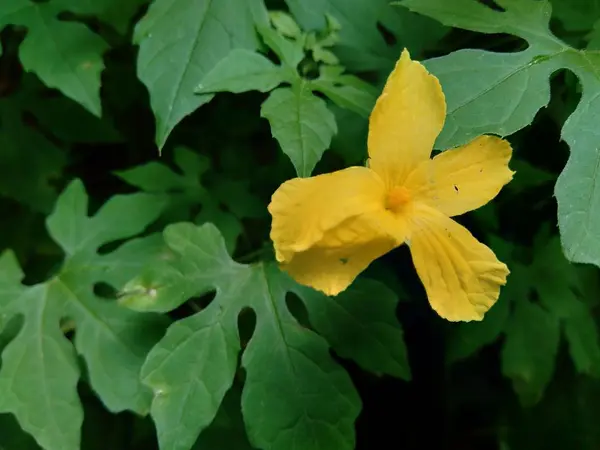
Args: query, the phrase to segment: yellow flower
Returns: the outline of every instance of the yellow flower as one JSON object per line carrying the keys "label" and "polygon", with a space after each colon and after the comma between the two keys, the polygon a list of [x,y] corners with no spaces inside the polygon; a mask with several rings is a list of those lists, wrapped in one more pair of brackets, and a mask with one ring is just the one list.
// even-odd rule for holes
{"label": "yellow flower", "polygon": [[368,141],[369,167],[352,167],[332,173],[306,178],[295,178],[283,183],[273,195],[269,208],[272,218],[271,236],[280,266],[298,282],[331,295],[336,295],[348,287],[372,261],[404,243],[409,245],[413,261],[433,309],[441,316],[451,321],[481,320],[484,314],[496,301],[509,273],[507,266],[499,261],[491,249],[476,240],[469,231],[450,218],[478,208],[491,201],[514,174],[508,167],[512,151],[508,141],[492,136],[481,136],[463,146],[446,151],[430,159],[434,142],[443,127],[446,111],[445,98],[438,80],[404,50],[371,114]]}

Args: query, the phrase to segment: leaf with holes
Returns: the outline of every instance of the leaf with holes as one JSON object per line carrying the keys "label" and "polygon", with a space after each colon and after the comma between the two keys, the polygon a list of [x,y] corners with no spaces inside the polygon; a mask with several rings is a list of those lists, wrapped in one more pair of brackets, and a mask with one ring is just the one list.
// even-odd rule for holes
{"label": "leaf with holes", "polygon": [[25,70],[33,72],[48,86],[61,90],[65,95],[78,102],[96,116],[101,116],[100,87],[100,75],[104,67],[102,56],[108,46],[103,39],[81,23],[59,20],[58,16],[63,10],[58,2],[35,2],[31,0],[3,0],[0,5],[0,29],[7,25],[18,25],[27,27],[28,32],[19,50],[20,59]]}
{"label": "leaf with holes", "polygon": [[[171,450],[189,450],[199,433],[211,423],[225,394],[231,387],[236,372],[240,344],[238,316],[249,308],[257,315],[255,329],[241,357],[246,376],[242,397],[242,411],[250,441],[256,448],[276,450],[354,449],[354,423],[360,408],[360,401],[346,372],[331,359],[325,339],[296,321],[286,303],[286,293],[294,292],[307,307],[309,321],[316,331],[329,339],[335,350],[373,371],[407,377],[409,372],[401,331],[392,314],[397,300],[391,292],[377,282],[357,283],[348,291],[333,300],[299,286],[273,264],[240,265],[228,256],[219,233],[211,223],[199,227],[184,223],[168,226],[164,234],[169,247],[180,257],[175,263],[156,264],[125,286],[123,302],[136,310],[169,311],[190,299],[217,290],[216,298],[202,311],[171,325],[165,337],[150,353],[142,371],[143,380],[156,392],[151,413],[157,426],[161,448]],[[365,301],[367,292],[376,295],[381,304]],[[372,343],[377,350],[367,355]]]}
{"label": "leaf with holes", "polygon": [[[6,318],[22,314],[24,320],[21,329],[3,350],[0,372],[0,411],[13,413],[21,426],[46,450],[76,450],[80,448],[80,429],[82,422],[82,408],[77,395],[77,385],[80,373],[76,354],[83,355],[90,383],[108,409],[115,412],[129,409],[142,414],[147,412],[151,398],[149,390],[139,382],[139,370],[148,350],[161,336],[167,324],[164,317],[153,314],[138,314],[121,307],[114,301],[94,295],[94,286],[98,283],[107,283],[118,289],[148,261],[168,253],[158,236],[131,240],[111,253],[98,254],[98,249],[104,244],[136,235],[159,215],[163,201],[157,196],[142,194],[112,197],[93,217],[87,217],[87,197],[80,181],[75,181],[61,194],[54,211],[47,220],[48,232],[65,252],[66,258],[60,271],[46,282],[28,288],[19,284],[23,275],[15,259],[9,251],[0,258],[0,314]],[[70,329],[75,329],[74,348],[63,334]]]}
{"label": "leaf with holes", "polygon": [[446,148],[463,143],[482,133],[493,133],[506,136],[530,124],[538,110],[547,105],[550,99],[549,76],[561,67],[571,70],[578,76],[583,88],[583,94],[578,106],[562,127],[562,138],[570,145],[571,155],[556,184],[555,193],[558,203],[558,220],[564,252],[571,261],[600,265],[600,185],[597,181],[600,164],[600,132],[595,122],[600,112],[600,54],[572,48],[554,36],[549,29],[551,7],[547,0],[496,0],[505,11],[496,11],[475,0],[460,0],[449,2],[442,0],[403,0],[400,4],[414,11],[434,18],[447,25],[485,33],[509,33],[526,40],[529,45],[526,50],[514,53],[495,53],[478,50],[460,50],[449,55],[427,61],[426,66],[440,79],[448,104],[446,124],[436,146]]}
{"label": "leaf with holes", "polygon": [[272,135],[279,143],[283,152],[290,158],[299,176],[304,177],[310,176],[316,164],[321,158],[324,151],[330,146],[332,138],[337,131],[335,116],[329,110],[323,100],[314,96],[306,82],[295,83],[291,88],[279,88],[273,91],[261,107],[261,115],[270,122]]}
{"label": "leaf with holes", "polygon": [[254,29],[251,7],[246,0],[156,0],[151,5],[146,14],[136,25],[134,41],[140,46],[137,64],[138,76],[149,90],[152,108],[156,119],[156,143],[161,150],[173,128],[186,116],[211,99],[211,95],[196,95],[193,90],[209,71],[234,48],[254,49],[259,45]]}

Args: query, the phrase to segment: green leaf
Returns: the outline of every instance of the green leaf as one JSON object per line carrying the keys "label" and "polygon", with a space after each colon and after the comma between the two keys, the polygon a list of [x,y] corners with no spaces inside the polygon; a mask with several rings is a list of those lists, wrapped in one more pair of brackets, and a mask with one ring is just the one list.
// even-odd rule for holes
{"label": "green leaf", "polygon": [[66,153],[31,127],[25,125],[22,119],[23,107],[18,98],[9,97],[0,100],[0,162],[0,195],[12,198],[28,206],[33,210],[49,214],[58,192],[53,185],[53,180],[59,178],[66,163]]}
{"label": "green leaf", "polygon": [[284,36],[298,39],[302,36],[302,31],[298,25],[292,17],[288,13],[281,11],[269,11],[269,17],[271,22],[277,31]]}
{"label": "green leaf", "polygon": [[336,55],[332,52],[323,48],[323,47],[319,45],[315,45],[312,50],[313,59],[317,62],[322,62],[328,65],[336,65],[340,63]]}
{"label": "green leaf", "polygon": [[346,372],[331,359],[326,342],[321,337],[298,324],[287,308],[285,296],[296,285],[272,264],[240,265],[229,258],[218,230],[211,223],[198,227],[186,223],[168,226],[164,233],[168,245],[181,257],[177,262],[152,265],[148,272],[129,283],[124,291],[135,292],[146,291],[148,295],[131,297],[127,304],[136,309],[163,311],[175,308],[189,298],[217,290],[216,298],[203,311],[172,324],[165,336],[150,353],[142,371],[143,380],[153,389],[155,395],[151,412],[157,426],[161,448],[167,450],[189,450],[199,433],[211,423],[225,394],[231,387],[236,370],[239,350],[238,315],[248,307],[256,313],[256,327],[242,355],[242,365],[246,374],[242,400],[242,411],[250,442],[257,448],[276,450],[350,449],[354,448],[354,423],[360,408],[360,401]]}
{"label": "green leaf", "polygon": [[541,168],[535,166],[523,160],[515,159],[510,162],[511,169],[515,171],[516,173],[510,183],[505,188],[516,193],[531,188],[555,181],[556,177],[555,175]]}
{"label": "green leaf", "polygon": [[[324,30],[327,26],[326,14],[340,22],[339,42],[334,49],[336,54],[349,69],[360,71],[381,70],[390,71],[404,46],[408,46],[416,55],[431,42],[435,42],[442,36],[443,28],[433,21],[391,6],[389,0],[285,0],[291,12],[304,30]],[[388,45],[378,27],[382,24],[398,41],[393,45]]]}
{"label": "green leaf", "polygon": [[573,31],[586,31],[591,29],[594,23],[600,16],[600,3],[596,0],[551,0],[553,16],[557,18],[562,24],[566,30]]}
{"label": "green leaf", "polygon": [[367,145],[368,123],[364,118],[348,109],[342,108],[334,104],[330,108],[335,115],[338,132],[332,140],[331,150],[342,157],[347,165],[364,165],[367,158]]}
{"label": "green leaf", "polygon": [[202,94],[227,91],[237,93],[255,90],[266,92],[270,91],[287,79],[282,67],[275,65],[267,58],[256,52],[242,49],[234,49],[224,58],[205,76],[194,92]]}
{"label": "green leaf", "polygon": [[597,94],[600,90],[600,56],[595,53],[572,48],[554,36],[549,30],[550,4],[545,0],[503,0],[499,2],[505,11],[495,11],[474,0],[462,0],[451,2],[440,0],[404,0],[401,4],[415,11],[440,20],[444,24],[487,33],[510,33],[528,41],[529,47],[521,52],[501,54],[477,50],[464,50],[427,61],[427,67],[439,78],[445,92],[448,105],[448,114],[445,127],[437,142],[436,147],[448,147],[461,144],[482,133],[510,134],[528,125],[540,108],[547,105],[550,98],[549,75],[561,68],[567,68],[577,75],[583,87],[583,94],[578,106],[562,127],[562,138],[570,145],[571,155],[556,184],[555,193],[558,203],[558,219],[564,251],[571,261],[600,265],[600,217],[594,205],[600,204],[600,186],[596,181],[596,170],[600,157],[597,145],[600,135],[595,124],[600,111],[600,101]]}
{"label": "green leaf", "polygon": [[332,138],[337,131],[335,119],[323,100],[313,95],[306,83],[298,83],[289,88],[279,88],[273,91],[262,105],[261,110],[261,116],[267,119],[271,126],[272,135],[279,143],[283,152],[290,158],[299,176],[304,177],[309,176],[324,152],[330,145]]}
{"label": "green leaf", "polygon": [[512,380],[513,387],[524,405],[533,405],[541,399],[544,391],[553,376],[560,335],[559,321],[539,306],[524,299],[515,304],[514,314],[506,329],[506,340],[502,352],[502,371],[504,375]]}
{"label": "green leaf", "polygon": [[[538,110],[547,105],[550,99],[549,75],[559,68],[554,59],[534,61],[540,50],[533,47],[523,52],[513,53],[494,53],[478,50],[461,50],[440,58],[433,59],[426,61],[426,67],[439,78],[446,96],[447,108],[446,124],[436,143],[436,148],[444,149],[463,144],[481,134],[490,133],[507,136],[530,124]],[[495,104],[496,108],[489,108],[489,104]]]}
{"label": "green leaf", "polygon": [[319,91],[324,94],[337,105],[343,108],[348,109],[368,119],[377,98],[377,91],[373,86],[352,75],[342,73],[342,70],[336,67],[330,67],[322,66],[319,78],[309,81],[311,89]]}
{"label": "green leaf", "polygon": [[[30,287],[21,286],[20,281],[23,275],[11,253],[5,253],[0,260],[0,314],[6,318],[22,314],[24,320],[21,330],[3,350],[0,372],[0,411],[13,413],[24,430],[31,434],[45,450],[79,450],[80,429],[83,418],[81,405],[77,395],[77,385],[80,374],[76,354],[83,356],[90,384],[110,411],[114,412],[130,409],[141,414],[147,413],[152,393],[139,382],[139,371],[148,350],[162,335],[167,324],[166,318],[153,314],[139,314],[121,307],[114,301],[97,297],[93,289],[97,283],[107,283],[118,289],[139,271],[142,265],[164,254],[165,250],[162,240],[156,236],[128,241],[111,253],[99,255],[96,250],[102,245],[138,234],[161,213],[162,200],[155,196],[140,194],[113,197],[92,217],[87,217],[87,197],[80,181],[73,181],[60,197],[54,211],[47,221],[48,232],[66,253],[66,259],[58,273],[46,282]],[[75,329],[74,347],[64,335],[62,327]]]}
{"label": "green leaf", "polygon": [[577,370],[580,373],[592,375],[596,377],[600,377],[600,341],[597,326],[588,308],[583,303],[577,302],[571,306],[573,312],[565,321],[565,336],[569,345],[570,354]]}
{"label": "green leaf", "polygon": [[449,340],[446,357],[447,363],[453,363],[459,360],[465,359],[473,355],[481,349],[497,340],[501,335],[505,329],[510,314],[511,296],[507,290],[515,286],[514,273],[514,269],[511,265],[511,280],[503,290],[500,297],[496,303],[485,316],[484,320],[480,322],[461,323],[457,327]]}
{"label": "green leaf", "polygon": [[100,118],[92,114],[78,103],[62,95],[49,95],[48,89],[39,82],[34,75],[26,75],[21,82],[21,89],[11,96],[22,110],[32,113],[44,131],[68,143],[96,143],[100,142],[111,143],[123,141],[122,137],[107,117]]}
{"label": "green leaf", "polygon": [[305,56],[302,40],[293,41],[286,38],[270,27],[266,26],[257,26],[258,30],[263,40],[268,47],[271,48],[281,61],[284,66],[291,70],[291,72],[297,76],[297,66]]}
{"label": "green leaf", "polygon": [[[195,223],[213,222],[225,237],[227,247],[230,252],[234,252],[237,241],[243,230],[240,221],[245,218],[255,218],[264,216],[264,205],[249,191],[247,182],[237,182],[220,175],[214,184],[208,187],[205,184],[204,175],[210,171],[210,161],[183,147],[177,147],[174,153],[175,163],[180,173],[174,171],[166,165],[154,161],[122,171],[117,171],[116,175],[128,183],[150,193],[159,194],[166,197],[168,202],[163,214],[163,219],[167,223],[194,219]],[[194,216],[198,206],[202,207],[201,212]],[[224,211],[224,205],[228,211]]]}
{"label": "green leaf", "polygon": [[[447,358],[449,363],[468,357],[484,346],[494,341],[502,334],[507,335],[502,353],[505,375],[512,379],[515,390],[524,404],[531,405],[539,401],[552,376],[561,329],[563,329],[575,367],[581,373],[596,376],[600,376],[600,344],[597,326],[592,318],[589,304],[596,292],[588,288],[591,283],[581,268],[569,263],[562,254],[559,239],[542,228],[535,239],[531,264],[526,266],[516,261],[508,262],[511,272],[509,282],[502,292],[500,298],[483,321],[479,323],[460,324],[451,337]],[[506,260],[519,248],[505,241],[504,254],[501,259]],[[540,303],[531,303],[531,298],[538,299]],[[500,249],[501,240],[493,246]],[[597,274],[594,270],[593,276],[595,281]]]}
{"label": "green leaf", "polygon": [[235,384],[226,394],[215,418],[208,428],[203,431],[193,447],[193,450],[220,450],[224,448],[235,450],[254,450],[248,441],[240,408],[241,396],[241,389]]}
{"label": "green leaf", "polygon": [[64,9],[74,13],[82,15],[95,16],[100,20],[114,26],[117,31],[122,34],[126,33],[130,25],[132,20],[136,14],[146,2],[146,0],[51,0],[58,5],[62,5]]}
{"label": "green leaf", "polygon": [[311,324],[329,343],[340,356],[353,359],[365,369],[378,374],[383,373],[408,380],[411,378],[409,362],[401,328],[395,317],[395,311],[398,301],[397,296],[388,288],[380,282],[364,279],[360,279],[338,296],[330,297],[313,290],[299,287],[295,291],[303,300],[308,312]]}
{"label": "green leaf", "polygon": [[10,24],[28,27],[28,33],[19,50],[20,59],[25,70],[33,72],[47,85],[58,89],[68,97],[79,103],[97,117],[101,115],[100,88],[100,75],[104,67],[102,55],[108,47],[102,38],[91,31],[83,24],[70,21],[59,21],[58,16],[62,9],[52,1],[46,2],[33,2],[29,0],[4,0],[0,6],[0,28]]}
{"label": "green leaf", "polygon": [[253,25],[253,19],[248,2],[243,0],[156,0],[151,5],[146,14],[136,25],[134,41],[140,45],[137,66],[138,76],[149,90],[152,108],[156,119],[156,143],[161,150],[168,136],[176,125],[186,116],[211,99],[210,95],[197,96],[194,92],[194,88],[212,68],[234,48],[255,49],[258,44]]}

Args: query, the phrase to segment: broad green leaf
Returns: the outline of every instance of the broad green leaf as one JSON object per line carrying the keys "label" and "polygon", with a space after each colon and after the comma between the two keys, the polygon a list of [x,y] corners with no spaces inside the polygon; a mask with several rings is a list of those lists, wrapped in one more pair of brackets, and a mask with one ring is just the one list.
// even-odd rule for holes
{"label": "broad green leaf", "polygon": [[326,95],[327,97],[340,107],[348,109],[368,119],[377,98],[377,92],[373,86],[350,74],[343,74],[339,68],[323,66],[319,78],[309,81],[311,89],[319,91]]}
{"label": "broad green leaf", "polygon": [[294,291],[302,298],[307,309],[311,324],[329,343],[340,356],[353,359],[365,369],[378,374],[383,373],[405,379],[410,380],[411,376],[406,347],[404,343],[402,330],[395,317],[398,298],[392,291],[380,282],[369,280],[360,280],[336,297],[330,297],[310,289],[298,288]]}
{"label": "broad green leaf", "polygon": [[56,190],[52,184],[54,180],[59,178],[67,161],[65,152],[59,148],[35,129],[24,124],[22,118],[23,107],[18,98],[9,97],[0,100],[0,195],[12,198],[28,206],[33,210],[45,213],[49,213],[57,194]]}
{"label": "broad green leaf", "polygon": [[27,35],[19,50],[20,59],[26,71],[34,72],[47,86],[56,88],[97,116],[101,116],[100,87],[100,75],[104,67],[102,56],[108,46],[103,39],[81,23],[58,20],[58,14],[63,11],[59,2],[34,2],[30,0],[4,0],[0,6],[0,29],[7,25],[19,25],[27,27]]}
{"label": "broad green leaf", "polygon": [[[55,209],[47,221],[48,232],[65,252],[66,258],[60,271],[46,282],[29,287],[20,285],[22,274],[11,253],[5,253],[0,260],[0,314],[5,317],[23,315],[22,329],[4,349],[0,371],[0,411],[13,413],[23,428],[46,450],[78,450],[83,411],[76,392],[80,373],[76,354],[81,355],[86,364],[90,384],[108,409],[114,412],[130,409],[144,415],[149,407],[152,393],[139,382],[139,371],[148,350],[162,335],[167,324],[166,318],[158,315],[135,313],[119,306],[115,301],[96,297],[93,288],[98,283],[107,283],[118,289],[150,260],[165,253],[164,243],[156,236],[128,241],[111,253],[99,255],[96,250],[102,245],[138,234],[160,214],[163,201],[160,197],[144,194],[112,197],[93,217],[87,217],[87,197],[80,181],[73,181],[59,198]],[[74,347],[65,336],[61,326],[75,329]]]}
{"label": "broad green leaf", "polygon": [[137,65],[138,76],[148,89],[156,121],[156,143],[161,150],[173,128],[186,116],[211,99],[210,95],[195,95],[194,89],[207,73],[234,48],[255,49],[258,44],[249,3],[244,0],[156,0],[151,5],[146,14],[136,25],[134,40],[139,46]]}
{"label": "broad green leaf", "polygon": [[555,193],[558,203],[558,219],[564,251],[571,261],[600,265],[600,215],[597,210],[600,203],[600,186],[596,181],[596,168],[600,159],[597,143],[600,139],[596,119],[600,112],[600,101],[597,94],[600,90],[600,56],[595,53],[572,48],[554,36],[549,29],[551,10],[548,0],[503,0],[498,2],[505,11],[495,11],[475,0],[460,0],[449,2],[442,0],[405,0],[400,3],[412,10],[440,20],[444,24],[486,33],[509,33],[524,39],[530,44],[526,50],[514,53],[501,54],[477,50],[462,50],[443,57],[429,60],[426,66],[439,78],[446,95],[448,110],[446,125],[435,146],[445,148],[463,143],[481,133],[510,134],[528,125],[540,108],[547,105],[550,98],[549,77],[554,71],[563,68],[571,70],[578,76],[583,88],[583,94],[578,106],[562,127],[562,138],[570,145],[570,157],[556,184]]}
{"label": "broad green leaf", "polygon": [[[468,49],[455,52],[440,58],[433,59],[426,61],[426,67],[439,78],[446,97],[448,107],[445,126],[436,143],[436,147],[444,149],[463,144],[482,133],[493,133],[503,136],[509,135],[531,123],[538,110],[547,105],[550,99],[549,75],[559,68],[555,59],[536,59],[541,51],[532,46],[523,52],[513,53],[496,53]],[[496,106],[489,109],[490,103]],[[552,48],[551,52],[560,50]]]}
{"label": "broad green leaf", "polygon": [[354,423],[360,408],[360,400],[347,374],[329,355],[328,345],[321,337],[298,323],[287,309],[285,295],[296,285],[272,264],[241,265],[231,260],[226,251],[222,237],[212,224],[197,226],[185,223],[168,226],[164,234],[169,247],[181,257],[173,263],[156,264],[150,267],[148,272],[127,284],[125,292],[145,291],[147,295],[124,296],[124,302],[136,309],[166,311],[175,308],[190,298],[216,290],[216,297],[203,311],[172,324],[165,336],[150,353],[142,370],[143,381],[155,391],[151,412],[156,424],[161,448],[165,450],[189,450],[200,432],[212,422],[225,394],[231,387],[236,370],[240,346],[238,328],[238,317],[241,311],[250,308],[256,315],[256,328],[242,355],[242,366],[245,370],[245,383],[242,396],[242,412],[250,441],[256,448],[278,450],[350,449],[354,448]]}
{"label": "broad green leaf", "polygon": [[512,380],[513,387],[524,405],[531,405],[539,401],[554,372],[555,360],[558,350],[560,334],[559,320],[536,304],[528,302],[525,298],[516,302],[514,314],[506,329],[506,339],[502,352],[502,371],[504,375]]}
{"label": "broad green leaf", "polygon": [[252,51],[241,49],[234,49],[227,56],[217,63],[213,69],[204,76],[201,83],[196,88],[196,93],[203,94],[226,91],[235,93],[239,93],[254,90],[265,92],[269,91],[288,79],[282,67],[276,65],[263,55]]}
{"label": "broad green leaf", "polygon": [[267,119],[271,126],[272,135],[279,143],[283,152],[290,158],[299,176],[304,177],[309,176],[325,150],[329,148],[332,138],[337,131],[335,119],[323,100],[313,95],[309,87],[305,82],[295,84],[290,88],[279,88],[273,91],[261,107],[261,116]]}
{"label": "broad green leaf", "polygon": [[[436,42],[446,31],[432,20],[392,7],[389,0],[285,0],[291,11],[304,30],[323,30],[326,26],[326,13],[337,20],[341,26],[339,33],[340,41],[334,49],[337,56],[341,58],[344,65],[353,70],[390,70],[400,54],[402,47],[408,46],[416,55],[431,43]],[[393,45],[388,45],[378,27],[382,24],[398,41]]]}
{"label": "broad green leaf", "polygon": [[126,33],[135,15],[147,1],[145,0],[51,0],[65,9],[71,12],[82,15],[94,16],[101,20],[113,26],[119,33],[124,34]]}
{"label": "broad green leaf", "polygon": [[[116,172],[117,175],[128,183],[147,192],[166,196],[168,200],[163,216],[166,223],[193,219],[195,223],[213,222],[224,236],[229,251],[234,252],[238,238],[242,232],[241,219],[261,217],[264,213],[264,206],[248,189],[247,183],[230,180],[222,175],[218,176],[215,183],[207,188],[204,177],[210,170],[210,161],[183,147],[177,147],[174,154],[175,163],[180,173],[174,171],[166,165],[154,161],[123,171]],[[201,211],[194,216],[194,213],[201,205]]]}

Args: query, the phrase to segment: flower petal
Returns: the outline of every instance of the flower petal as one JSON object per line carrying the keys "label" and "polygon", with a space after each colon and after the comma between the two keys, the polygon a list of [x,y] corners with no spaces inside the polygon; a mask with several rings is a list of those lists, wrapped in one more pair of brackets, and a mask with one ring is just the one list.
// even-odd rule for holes
{"label": "flower petal", "polygon": [[406,183],[407,188],[411,191],[415,200],[424,202],[449,216],[456,216],[478,208],[489,202],[498,194],[502,187],[512,179],[514,173],[508,166],[512,153],[511,145],[506,141],[494,136],[480,136],[463,146],[443,152],[435,157],[430,161],[422,163],[409,177]]}
{"label": "flower petal", "polygon": [[390,251],[402,243],[406,235],[406,222],[400,222],[390,213],[386,211],[382,211],[352,218],[340,224],[336,228],[329,230],[317,244],[303,252],[294,254],[289,261],[281,266],[283,270],[289,273],[297,282],[321,291],[328,295],[336,295],[347,288],[362,271],[366,269],[372,261]]}
{"label": "flower petal", "polygon": [[381,95],[378,99],[370,117],[368,145],[370,159],[369,164],[384,180],[389,187],[402,184],[410,172],[422,161],[429,158],[433,145],[443,126],[446,112],[445,98],[438,80],[432,75],[418,62],[411,60],[408,51],[404,50],[394,69],[390,75]]}
{"label": "flower petal", "polygon": [[422,204],[414,219],[414,229],[409,243],[412,256],[417,272],[425,287],[432,308],[442,317],[451,321],[462,321],[481,320],[486,312],[498,299],[501,286],[506,284],[506,278],[509,273],[507,266],[498,260],[492,250],[475,239],[468,230],[438,211]]}
{"label": "flower petal", "polygon": [[308,178],[297,178],[289,180],[282,184],[273,195],[268,209],[272,216],[271,238],[274,244],[277,258],[281,263],[291,258],[295,253],[305,251],[322,239],[325,233],[351,218],[383,209],[385,204],[384,184],[376,173],[365,167],[351,167],[340,171]]}

